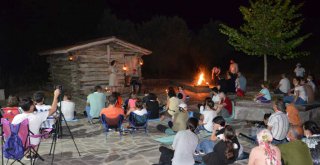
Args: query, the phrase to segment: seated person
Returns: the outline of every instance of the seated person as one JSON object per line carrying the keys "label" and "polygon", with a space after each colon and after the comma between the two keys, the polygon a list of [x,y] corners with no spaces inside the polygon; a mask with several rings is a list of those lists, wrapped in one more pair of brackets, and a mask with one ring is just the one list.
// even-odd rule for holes
{"label": "seated person", "polygon": [[[34,135],[40,134],[40,127],[43,122],[51,115],[56,112],[57,108],[57,106],[58,98],[60,94],[60,90],[58,89],[57,88],[54,92],[54,95],[52,104],[50,108],[46,111],[35,111],[36,109],[33,101],[29,98],[22,99],[21,106],[23,113],[15,116],[12,122],[12,124],[18,124],[22,122],[23,120],[28,119],[29,121],[29,129]],[[33,145],[38,145],[40,142],[40,138],[34,138],[30,137],[30,143]]]}
{"label": "seated person", "polygon": [[221,101],[219,105],[218,103],[217,110],[217,114],[225,118],[230,117],[232,114],[232,103],[230,99],[222,92],[220,93],[219,94],[220,99]]}
{"label": "seated person", "polygon": [[320,163],[320,129],[316,123],[312,121],[308,121],[303,124],[304,136],[307,138],[303,138],[302,141],[306,143],[311,153],[312,158],[313,162],[314,165],[319,165]]}
{"label": "seated person", "polygon": [[289,124],[296,127],[297,132],[301,137],[303,134],[303,132],[302,125],[298,109],[296,108],[294,104],[288,104],[286,107],[286,112],[288,117],[289,123]]}
{"label": "seated person", "polygon": [[136,93],[132,92],[128,101],[127,112],[130,111],[135,110],[136,109],[135,105],[136,105],[137,96]]}
{"label": "seated person", "polygon": [[281,74],[281,78],[282,78],[277,86],[275,91],[273,92],[276,94],[282,94],[287,95],[289,92],[291,87],[289,79],[288,79],[286,74],[284,73],[285,74]]}
{"label": "seated person", "polygon": [[161,153],[160,159],[159,163],[162,164],[183,165],[194,165],[195,161],[193,157],[193,154],[197,145],[199,140],[197,136],[194,132],[197,126],[198,121],[194,118],[189,118],[186,124],[186,130],[182,130],[178,131],[174,138],[172,146],[173,150],[170,149],[162,146],[159,149]]}
{"label": "seated person", "polygon": [[[141,81],[141,79],[138,72],[137,73],[137,69],[133,69],[133,71],[131,75],[131,77],[130,84],[132,88],[132,92],[136,93],[140,93],[141,89],[141,84],[142,86]],[[136,92],[136,86],[138,86],[138,92]]]}
{"label": "seated person", "polygon": [[127,112],[126,116],[129,116],[131,112],[136,114],[140,116],[142,116],[148,113],[146,109],[143,107],[143,103],[141,99],[137,98],[135,102],[135,109],[132,109]]}
{"label": "seated person", "polygon": [[215,88],[212,88],[212,100],[215,104],[219,104],[221,102],[219,94],[219,91],[217,87],[213,87]]}
{"label": "seated person", "polygon": [[94,88],[94,92],[88,95],[87,100],[87,104],[88,108],[86,108],[86,109],[88,120],[91,124],[93,118],[98,118],[102,109],[106,106],[106,95],[103,93],[102,88],[101,86],[95,86]]}
{"label": "seated person", "polygon": [[123,100],[120,93],[118,92],[112,92],[112,93],[117,99],[117,101],[115,105],[116,107],[121,108],[123,107]]}
{"label": "seated person", "polygon": [[179,104],[180,100],[176,97],[176,94],[173,88],[169,86],[167,94],[166,111],[167,109],[166,113],[161,116],[162,121],[163,120],[165,116],[169,116],[173,119],[175,115],[175,114],[179,112]]}
{"label": "seated person", "polygon": [[183,87],[182,86],[178,86],[178,94],[181,93],[182,94],[182,98],[181,98],[183,102],[184,102],[188,101],[186,100],[187,96],[185,92]]}
{"label": "seated person", "polygon": [[194,132],[199,133],[200,130],[204,130],[211,133],[213,125],[212,121],[217,115],[216,110],[214,108],[214,102],[211,100],[209,100],[205,106],[205,110],[204,110],[202,115],[200,116],[199,125],[196,130],[196,131]]}
{"label": "seated person", "polygon": [[[75,107],[75,103],[72,101],[71,100],[71,95],[67,93],[65,93],[63,99],[63,101],[61,101],[61,112],[63,113],[65,120],[73,120],[74,118]],[[60,104],[57,105],[60,106]]]}
{"label": "seated person", "polygon": [[160,109],[159,102],[156,95],[153,93],[149,93],[148,98],[145,104],[146,104],[146,109],[150,114],[149,118],[152,119],[160,118],[159,117],[159,113]]}
{"label": "seated person", "polygon": [[289,96],[285,96],[283,99],[284,102],[287,103],[294,103],[296,105],[302,105],[307,103],[307,97],[304,87],[300,85],[301,78],[300,77],[297,77],[293,78],[294,89],[291,90],[295,93],[293,94],[289,94]]}
{"label": "seated person", "polygon": [[314,92],[312,88],[312,86],[311,86],[307,83],[305,79],[301,79],[300,85],[304,87],[307,97],[307,103],[311,103],[314,102],[315,98]]}
{"label": "seated person", "polygon": [[[50,105],[46,105],[44,104],[45,96],[43,92],[41,91],[36,91],[38,92],[34,93],[34,100],[36,104],[35,105],[36,110],[40,112],[43,112],[48,111],[52,108],[51,107]],[[55,123],[55,117],[59,116],[57,115],[59,114],[55,113],[54,114],[53,113],[51,117],[50,115],[46,121],[42,123],[41,128],[53,128],[53,126]]]}
{"label": "seated person", "polygon": [[186,122],[187,122],[189,117],[188,114],[187,109],[187,105],[183,103],[179,105],[179,109],[177,113],[175,113],[173,121],[169,121],[168,124],[169,128],[163,125],[157,125],[157,129],[162,132],[172,135],[181,130],[185,130],[186,128]]}
{"label": "seated person", "polygon": [[260,92],[255,96],[254,101],[256,101],[260,103],[270,103],[271,101],[271,97],[268,87],[269,87],[268,82],[264,81],[261,85],[262,88]]}
{"label": "seated person", "polygon": [[231,164],[235,162],[239,155],[240,143],[239,143],[234,130],[231,126],[227,125],[225,128],[224,135],[223,139],[222,139],[214,146],[213,151],[213,152],[206,154],[208,155],[203,156],[203,160],[206,165],[220,165]]}
{"label": "seated person", "polygon": [[273,139],[273,138],[270,131],[266,129],[262,129],[257,135],[258,146],[255,147],[251,150],[248,162],[248,165],[281,165],[281,154],[279,148],[271,144],[271,142]]}
{"label": "seated person", "polygon": [[212,133],[209,139],[204,139],[204,140],[200,142],[196,149],[196,153],[194,154],[199,155],[197,154],[202,153],[206,154],[212,152],[215,145],[218,141],[223,139],[224,137],[225,125],[225,121],[223,117],[221,116],[216,116],[213,120],[213,126]]}
{"label": "seated person", "polygon": [[289,141],[288,143],[278,145],[279,148],[281,153],[281,158],[282,158],[285,165],[313,165],[312,158],[308,147],[305,143],[301,141],[301,137],[298,133],[296,129],[296,126],[291,126],[289,129],[288,137]]}
{"label": "seated person", "polygon": [[[23,112],[23,111],[19,106],[19,98],[16,96],[10,95],[8,98],[7,105],[8,106],[3,108],[1,113],[0,114],[1,119],[3,117],[7,119],[8,119],[11,123],[13,119],[15,115],[16,115]],[[0,107],[1,109],[1,105]]]}
{"label": "seated person", "polygon": [[124,110],[122,108],[116,107],[117,97],[117,95],[113,94],[111,94],[111,95],[107,97],[108,104],[109,104],[107,108],[103,108],[100,113],[100,117],[103,113],[106,117],[107,118],[116,118],[120,115],[123,115],[124,117]]}
{"label": "seated person", "polygon": [[203,114],[203,113],[206,107],[207,104],[211,99],[212,101],[211,97],[206,97],[203,103],[204,104],[198,104],[198,107],[200,111],[199,112],[202,116]]}

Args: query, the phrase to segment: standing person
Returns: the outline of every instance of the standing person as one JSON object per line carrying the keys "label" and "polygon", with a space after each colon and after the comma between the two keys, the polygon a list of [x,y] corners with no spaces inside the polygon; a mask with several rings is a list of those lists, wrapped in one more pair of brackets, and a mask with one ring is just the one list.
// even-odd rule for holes
{"label": "standing person", "polygon": [[95,118],[99,118],[99,115],[101,111],[106,105],[106,96],[102,91],[102,87],[98,85],[94,87],[94,92],[88,95],[87,98],[87,106],[90,108],[86,108],[87,115],[89,123],[92,123],[92,119]]}
{"label": "standing person", "polygon": [[[22,122],[23,120],[28,119],[29,121],[29,128],[32,133],[36,135],[41,133],[40,132],[40,128],[42,123],[51,115],[56,112],[57,108],[58,98],[60,94],[60,91],[61,90],[57,89],[54,91],[54,95],[53,99],[52,104],[48,110],[46,111],[36,111],[35,113],[35,106],[33,101],[29,98],[22,99],[21,106],[23,113],[15,116],[12,122],[12,124],[18,124]],[[40,138],[36,138],[30,137],[30,143],[33,145],[38,145],[40,142]]]}
{"label": "standing person", "polygon": [[297,78],[298,77],[303,78],[305,73],[305,69],[303,67],[302,68],[300,63],[299,63],[297,63],[296,68],[295,67],[294,72]]}
{"label": "standing person", "polygon": [[254,101],[256,101],[260,103],[260,102],[263,103],[270,103],[271,101],[271,96],[268,88],[269,88],[268,82],[264,81],[261,85],[262,88],[259,93],[255,96]]}
{"label": "standing person", "polygon": [[[66,121],[70,120],[69,121],[74,119],[75,105],[76,104],[72,101],[71,100],[71,95],[67,93],[65,93],[63,99],[63,101],[61,101],[61,110],[64,115]],[[57,105],[60,106],[60,104]]]}
{"label": "standing person", "polygon": [[159,149],[161,153],[159,164],[171,164],[171,160],[170,160],[172,157],[172,165],[194,165],[195,161],[193,157],[193,154],[197,145],[199,140],[197,135],[194,132],[197,127],[198,120],[195,118],[189,118],[186,124],[187,129],[178,131],[178,132],[174,138],[172,146],[173,150],[167,148],[162,146]]}
{"label": "standing person", "polygon": [[240,147],[240,143],[239,143],[234,130],[230,125],[227,125],[223,134],[224,134],[224,138],[215,145],[212,152],[208,154],[203,157],[203,161],[204,161],[206,165],[225,165],[234,163],[238,157]]}
{"label": "standing person", "polygon": [[236,75],[239,71],[238,65],[234,60],[230,60],[229,72],[230,72],[232,76],[236,76]]}
{"label": "standing person", "polygon": [[117,62],[118,61],[114,60],[109,64],[111,64],[110,67],[109,83],[109,85],[110,89],[111,87],[111,92],[115,92],[116,90],[116,86],[118,86],[117,75]]}
{"label": "standing person", "polygon": [[281,99],[277,99],[273,104],[273,108],[274,112],[270,117],[267,124],[268,126],[268,130],[270,130],[273,137],[272,144],[279,144],[287,142],[286,137],[289,127],[289,121],[287,115],[283,112],[285,112],[285,106]]}
{"label": "standing person", "polygon": [[286,95],[290,92],[289,91],[291,88],[290,82],[285,73],[283,73],[282,75],[281,73],[281,78],[282,78],[277,86],[275,91],[273,92],[276,94],[282,94]]}
{"label": "standing person", "polygon": [[320,165],[320,129],[316,123],[312,121],[308,121],[303,124],[304,136],[307,137],[301,140],[304,142],[305,142],[310,150],[313,162],[314,165]]}
{"label": "standing person", "polygon": [[273,140],[273,137],[269,130],[265,129],[262,129],[257,135],[257,139],[259,146],[254,147],[251,151],[250,154],[248,162],[248,165],[281,165],[281,154],[279,148],[273,145],[272,145],[271,141]]}
{"label": "standing person", "polygon": [[[132,90],[132,92],[137,93],[140,93],[141,91],[141,87],[142,83],[141,82],[141,78],[138,72],[137,73],[137,69],[133,69],[132,71],[130,83]],[[138,86],[138,91],[136,92],[136,86]]]}
{"label": "standing person", "polygon": [[221,71],[220,67],[213,67],[211,72],[212,76],[212,83],[214,87],[218,86],[218,82],[220,78],[219,77]]}
{"label": "standing person", "polygon": [[296,77],[294,79],[293,77],[294,90],[293,88],[294,92],[293,96],[292,94],[288,96],[285,96],[283,99],[285,103],[294,103],[296,105],[306,104],[307,102],[307,97],[304,87],[300,85],[301,79],[300,77]]}

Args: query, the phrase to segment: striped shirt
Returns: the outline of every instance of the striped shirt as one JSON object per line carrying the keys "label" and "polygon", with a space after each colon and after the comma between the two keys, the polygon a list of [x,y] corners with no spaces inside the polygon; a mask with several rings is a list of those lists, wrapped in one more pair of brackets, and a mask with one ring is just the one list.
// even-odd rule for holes
{"label": "striped shirt", "polygon": [[272,127],[271,131],[273,138],[277,140],[281,140],[285,139],[288,132],[289,126],[289,121],[287,115],[280,111],[273,113],[270,117],[268,121],[268,126]]}

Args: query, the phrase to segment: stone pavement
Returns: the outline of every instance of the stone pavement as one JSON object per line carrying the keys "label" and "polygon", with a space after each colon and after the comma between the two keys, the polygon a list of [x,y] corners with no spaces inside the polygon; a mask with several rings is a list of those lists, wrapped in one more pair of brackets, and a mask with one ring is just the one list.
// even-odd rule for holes
{"label": "stone pavement", "polygon": [[[158,149],[161,144],[153,139],[164,136],[164,134],[157,131],[155,126],[161,122],[157,121],[149,121],[149,131],[147,135],[142,131],[137,132],[132,135],[128,134],[120,138],[118,132],[110,132],[107,137],[103,132],[100,124],[96,124],[92,125],[87,122],[86,119],[81,119],[76,122],[68,122],[71,130],[75,138],[75,141],[80,151],[81,155],[80,158],[72,140],[69,136],[65,136],[58,140],[56,146],[54,165],[87,165],[91,164],[102,165],[106,164],[115,165],[150,165],[158,162],[160,154]],[[52,140],[49,138],[42,141],[39,151],[45,160],[44,162],[37,160],[36,164],[51,164],[51,158],[53,157],[48,155]],[[240,137],[240,142],[244,147],[244,151],[250,151],[253,145]],[[236,122],[232,123],[239,133],[246,129],[243,122]],[[238,165],[247,164],[247,160],[234,163]],[[67,135],[68,132],[65,126],[63,127],[64,133]],[[22,161],[28,163],[27,159]]]}

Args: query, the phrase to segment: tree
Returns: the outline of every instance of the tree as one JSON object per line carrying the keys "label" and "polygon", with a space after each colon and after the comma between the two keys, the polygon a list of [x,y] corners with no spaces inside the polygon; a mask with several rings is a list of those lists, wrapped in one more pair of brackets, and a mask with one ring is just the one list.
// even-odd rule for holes
{"label": "tree", "polygon": [[228,36],[229,38],[228,42],[237,50],[245,53],[249,55],[262,56],[264,57],[264,80],[267,81],[267,56],[274,56],[280,59],[289,59],[307,55],[310,53],[303,51],[297,51],[296,48],[312,34],[307,34],[300,36],[298,36],[303,20],[302,15],[297,12],[304,5],[301,3],[297,5],[292,5],[290,0],[252,0],[249,7],[240,6],[240,11],[243,15],[244,23],[239,30],[235,29],[223,24],[221,24],[220,32]]}

